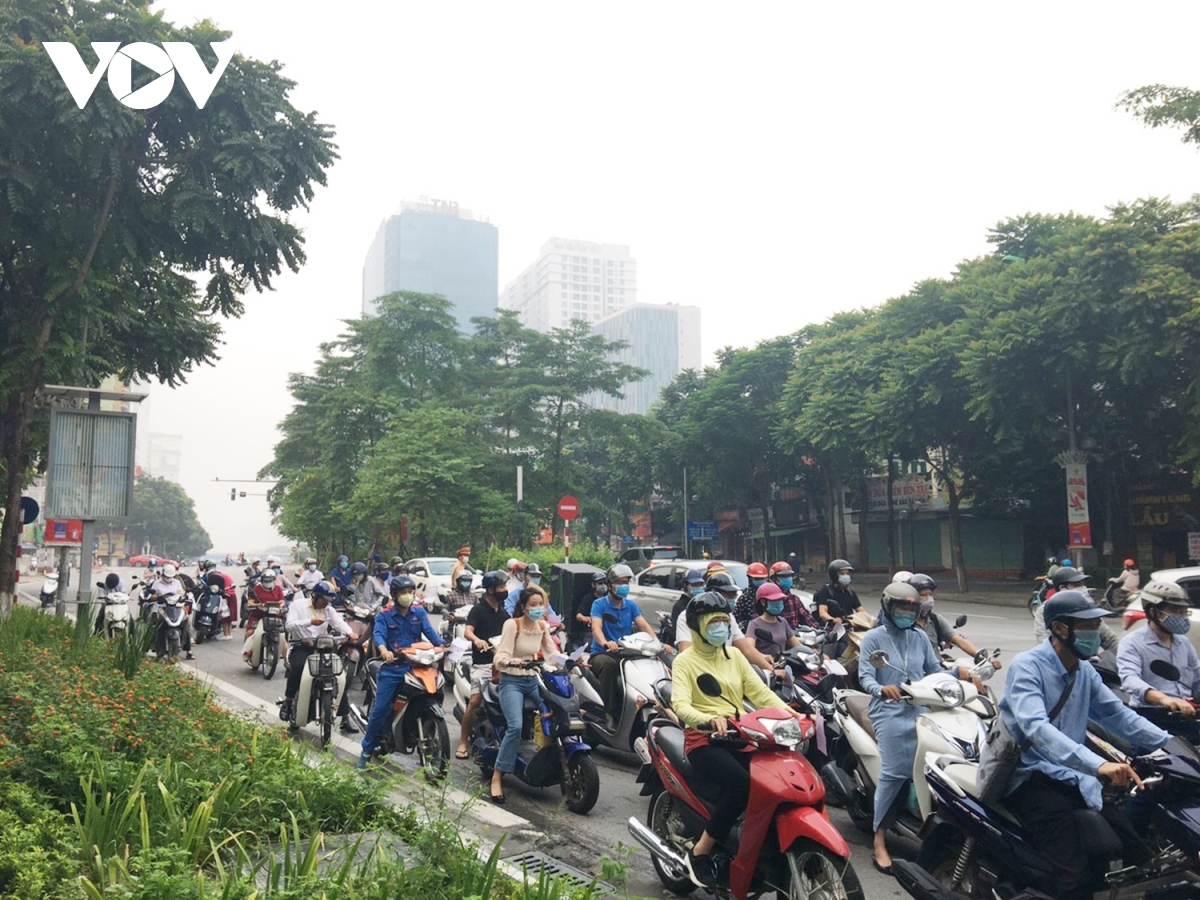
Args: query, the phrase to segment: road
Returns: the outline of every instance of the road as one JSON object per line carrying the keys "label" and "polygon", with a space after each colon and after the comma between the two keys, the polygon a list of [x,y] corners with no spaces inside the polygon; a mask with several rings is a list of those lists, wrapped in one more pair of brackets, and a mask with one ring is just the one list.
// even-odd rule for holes
{"label": "road", "polygon": [[[559,790],[530,788],[511,779],[506,784],[507,810],[531,821],[545,835],[536,848],[585,872],[598,872],[602,854],[614,855],[618,841],[627,846],[633,843],[625,827],[629,815],[645,816],[646,804],[635,781],[637,757],[601,748],[595,755],[601,778],[600,800],[588,816],[576,816],[561,806]],[[981,647],[1001,648],[1003,661],[1032,644],[1032,621],[1026,608],[938,602],[938,611],[952,622],[961,612],[970,620],[960,631]],[[241,662],[241,633],[235,630],[235,640],[206,643],[195,648],[197,668],[214,679],[232,684],[254,696],[270,702],[283,695],[283,667],[270,682]],[[891,878],[879,874],[871,865],[870,837],[856,830],[842,810],[830,809],[830,818],[852,846],[852,860],[868,899],[906,897]],[[670,897],[655,877],[646,852],[637,846],[629,860],[628,890],[633,896]],[[469,763],[455,760],[450,771],[453,783],[463,791],[481,795],[488,787]],[[41,578],[22,580],[21,593],[34,603]],[[916,845],[893,838],[890,845],[897,856],[912,856]],[[449,712],[453,701],[448,697],[447,707],[452,743],[458,740],[458,726]],[[392,757],[397,764],[412,769],[417,767],[413,758]],[[223,569],[239,584],[244,580],[240,569]],[[120,569],[127,581],[137,570]],[[360,690],[353,690],[351,700],[362,700]],[[993,689],[1000,690],[1003,680],[995,679]],[[110,570],[100,570],[99,579]]]}

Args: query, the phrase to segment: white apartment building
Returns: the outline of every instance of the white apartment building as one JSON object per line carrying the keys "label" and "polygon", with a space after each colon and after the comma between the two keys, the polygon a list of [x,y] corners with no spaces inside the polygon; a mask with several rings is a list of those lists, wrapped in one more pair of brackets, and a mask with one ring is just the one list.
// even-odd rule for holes
{"label": "white apartment building", "polygon": [[636,263],[626,246],[551,237],[542,247],[538,259],[505,286],[500,298],[500,308],[516,310],[524,327],[543,332],[555,327],[567,327],[574,318],[593,323],[637,302]]}
{"label": "white apartment building", "polygon": [[662,390],[683,370],[701,368],[700,308],[696,306],[669,304],[636,304],[617,311],[594,323],[592,331],[610,341],[624,341],[628,346],[612,355],[613,360],[648,370],[649,374],[639,381],[626,385],[622,399],[598,393],[585,399],[592,407],[612,410],[625,414],[643,414],[660,399]]}

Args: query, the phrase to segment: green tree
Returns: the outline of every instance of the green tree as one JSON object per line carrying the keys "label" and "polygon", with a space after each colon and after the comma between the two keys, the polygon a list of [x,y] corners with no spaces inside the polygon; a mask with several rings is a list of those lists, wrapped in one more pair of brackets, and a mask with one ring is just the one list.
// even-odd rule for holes
{"label": "green tree", "polygon": [[[215,64],[208,43],[229,37],[208,21],[177,29],[139,0],[36,4],[0,0],[0,345],[0,456],[5,468],[5,509],[16,509],[25,479],[44,451],[31,440],[39,386],[48,381],[94,385],[109,374],[179,383],[194,366],[215,361],[220,337],[219,318],[240,316],[248,289],[266,290],[285,265],[296,271],[304,260],[302,236],[286,215],[309,202],[336,156],[328,128],[287,101],[291,85],[277,66],[235,55],[203,110],[178,86],[162,104],[145,112],[124,107],[108,91],[98,90],[82,110],[74,103],[41,43],[69,38],[92,67],[90,41],[185,41],[199,48],[209,68]],[[7,515],[0,533],[0,618],[11,608],[17,516]],[[199,289],[191,276],[204,274]]]}
{"label": "green tree", "polygon": [[162,478],[139,478],[134,485],[132,510],[127,527],[128,536],[135,546],[149,545],[151,552],[163,555],[184,557],[201,555],[211,548],[211,539],[196,517],[193,501],[179,484]]}

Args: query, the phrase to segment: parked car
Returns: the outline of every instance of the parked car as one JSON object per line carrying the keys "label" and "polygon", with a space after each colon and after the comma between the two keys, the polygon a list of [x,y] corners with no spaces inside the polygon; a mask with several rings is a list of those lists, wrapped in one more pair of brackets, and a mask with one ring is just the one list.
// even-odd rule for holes
{"label": "parked car", "polygon": [[[652,626],[657,627],[657,613],[669,611],[684,589],[684,576],[689,569],[696,569],[703,573],[712,560],[695,560],[673,559],[668,562],[657,563],[635,575],[629,596],[637,602],[647,620]],[[729,560],[717,560],[724,565],[741,589],[748,585],[746,564]]]}
{"label": "parked car", "polygon": [[[431,582],[435,585],[439,599],[438,606],[430,611],[438,612],[444,603],[446,595],[453,589],[451,574],[457,560],[453,557],[426,557],[413,559],[407,562],[410,574],[416,584],[418,595],[425,596],[427,583]],[[482,573],[467,565],[473,576],[472,591],[482,591]]]}
{"label": "parked car", "polygon": [[[1200,621],[1200,566],[1159,570],[1151,573],[1149,579],[1143,581],[1143,586],[1151,581],[1165,581],[1179,584],[1188,594],[1190,605],[1189,616],[1193,623]],[[1122,617],[1124,628],[1127,632],[1136,627],[1145,627],[1145,615],[1139,598],[1137,594],[1124,611]],[[1191,630],[1186,636],[1196,645],[1198,637],[1197,630]]]}
{"label": "parked car", "polygon": [[636,574],[654,563],[664,562],[678,559],[683,555],[680,547],[660,545],[642,546],[628,548],[622,552],[617,561],[629,566]]}
{"label": "parked car", "polygon": [[133,567],[138,568],[145,567],[149,565],[151,559],[155,560],[158,566],[162,566],[168,564],[174,565],[178,568],[180,564],[176,560],[162,556],[138,555],[129,558],[126,564]]}

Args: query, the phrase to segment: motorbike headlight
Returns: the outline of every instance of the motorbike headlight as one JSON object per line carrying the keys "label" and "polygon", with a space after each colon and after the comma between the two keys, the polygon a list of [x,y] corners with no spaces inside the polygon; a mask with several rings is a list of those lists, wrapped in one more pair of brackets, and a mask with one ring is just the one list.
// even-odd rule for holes
{"label": "motorbike headlight", "polygon": [[942,681],[938,681],[934,689],[939,696],[948,707],[956,707],[962,705],[965,700],[965,693],[961,682],[949,679]]}
{"label": "motorbike headlight", "polygon": [[776,743],[781,746],[788,747],[794,747],[802,741],[802,734],[799,720],[794,717],[790,716],[785,719],[774,720],[766,723]]}

